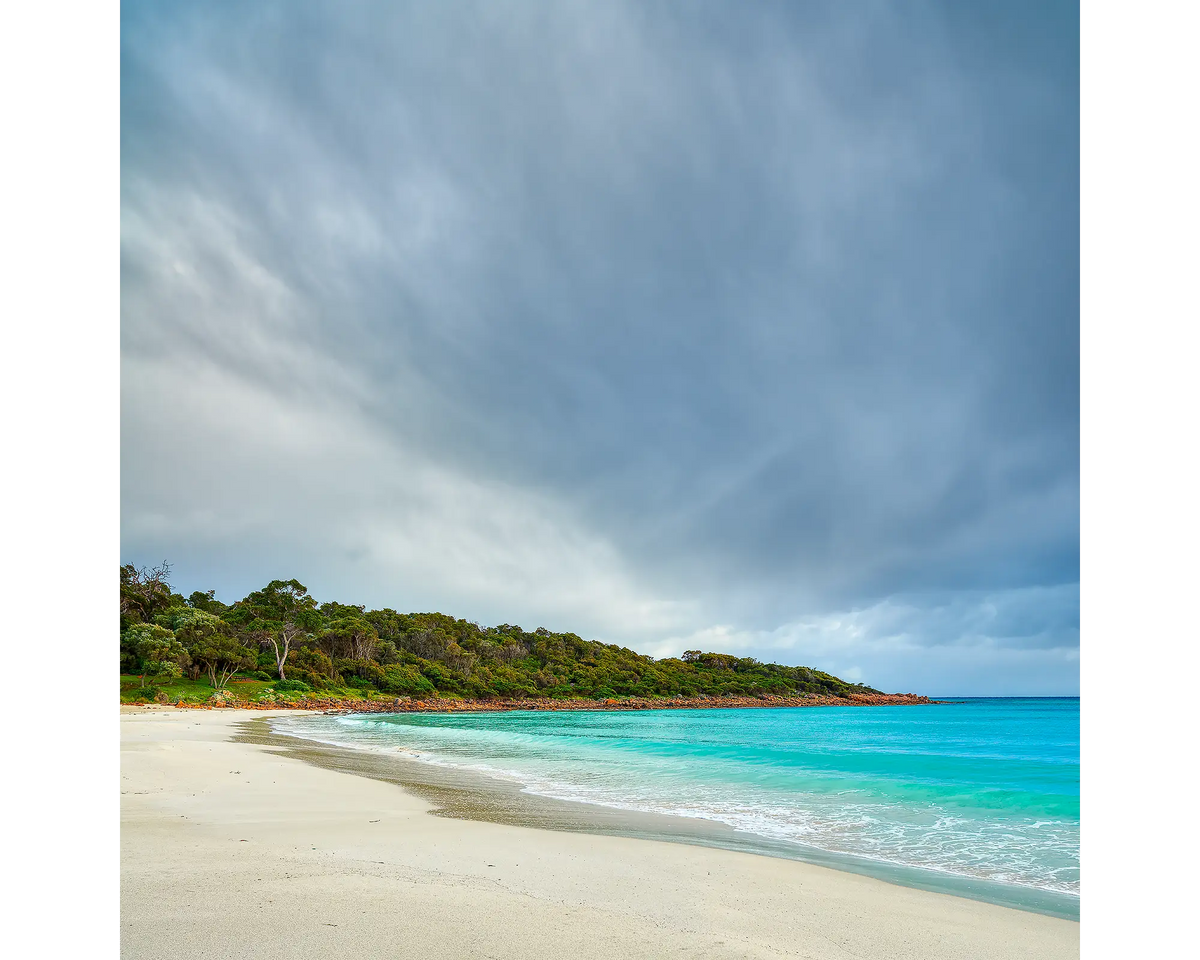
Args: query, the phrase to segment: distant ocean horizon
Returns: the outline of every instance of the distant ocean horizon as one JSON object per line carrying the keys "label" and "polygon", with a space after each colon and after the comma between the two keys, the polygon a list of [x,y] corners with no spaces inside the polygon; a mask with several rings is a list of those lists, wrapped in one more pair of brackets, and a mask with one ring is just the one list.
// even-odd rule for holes
{"label": "distant ocean horizon", "polygon": [[331,744],[386,753],[399,751],[431,763],[468,769],[521,784],[524,793],[621,809],[716,821],[740,831],[740,848],[827,864],[902,882],[1077,918],[1080,883],[1079,697],[943,697],[954,703],[923,706],[610,711],[455,713],[291,717],[273,722],[280,732]]}

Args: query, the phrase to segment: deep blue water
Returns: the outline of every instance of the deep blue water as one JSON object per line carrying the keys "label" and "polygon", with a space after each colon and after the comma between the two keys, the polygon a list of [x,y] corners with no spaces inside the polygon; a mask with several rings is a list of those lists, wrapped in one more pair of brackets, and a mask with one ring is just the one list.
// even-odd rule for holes
{"label": "deep blue water", "polygon": [[1051,895],[1061,913],[1079,891],[1079,699],[971,699],[961,703],[929,706],[602,712],[521,712],[307,717],[286,721],[285,728],[297,735],[366,749],[414,751],[429,762],[463,766],[520,781],[530,793],[615,807],[720,821],[806,859],[846,858],[949,878],[1004,884]]}

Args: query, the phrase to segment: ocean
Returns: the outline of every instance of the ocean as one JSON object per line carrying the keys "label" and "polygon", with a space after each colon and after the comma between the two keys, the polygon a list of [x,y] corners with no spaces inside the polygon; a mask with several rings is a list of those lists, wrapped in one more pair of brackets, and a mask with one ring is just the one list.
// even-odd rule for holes
{"label": "ocean", "polygon": [[525,793],[619,809],[717,821],[735,829],[738,849],[806,860],[917,886],[1077,919],[1080,882],[1079,699],[977,698],[928,706],[370,715],[294,717],[273,721],[278,732],[330,744],[385,753],[399,751],[434,764],[465,768],[521,784]]}

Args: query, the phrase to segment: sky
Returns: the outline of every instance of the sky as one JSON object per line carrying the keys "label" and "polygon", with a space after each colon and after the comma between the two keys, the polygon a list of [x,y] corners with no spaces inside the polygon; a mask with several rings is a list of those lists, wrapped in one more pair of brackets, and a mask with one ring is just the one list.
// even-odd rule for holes
{"label": "sky", "polygon": [[172,562],[175,588],[234,600],[276,578],[299,578],[317,598],[573,632],[661,657],[696,648],[815,667],[889,691],[950,695],[1077,695],[1079,687],[1079,15],[1075,4],[635,2],[222,2],[122,3],[121,80],[121,562]]}

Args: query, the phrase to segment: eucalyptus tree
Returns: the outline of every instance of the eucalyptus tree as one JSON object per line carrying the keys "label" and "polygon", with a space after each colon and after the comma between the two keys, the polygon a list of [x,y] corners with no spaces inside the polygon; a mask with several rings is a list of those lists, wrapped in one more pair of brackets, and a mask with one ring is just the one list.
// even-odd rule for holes
{"label": "eucalyptus tree", "polygon": [[149,622],[160,611],[170,606],[172,599],[172,593],[169,579],[171,566],[165,561],[157,567],[137,567],[131,563],[120,566],[120,613],[123,627],[138,622]]}
{"label": "eucalyptus tree", "polygon": [[300,641],[310,636],[320,629],[321,619],[315,599],[309,595],[306,587],[296,579],[287,581],[274,580],[261,590],[252,593],[234,605],[229,615],[230,620],[240,624],[257,637],[264,646],[269,644],[273,651],[280,680],[286,680],[285,667],[290,650]]}
{"label": "eucalyptus tree", "polygon": [[229,609],[227,605],[215,599],[215,590],[211,589],[205,592],[195,591],[188,597],[187,602],[189,606],[219,616],[224,615]]}
{"label": "eucalyptus tree", "polygon": [[374,626],[359,616],[350,616],[329,623],[319,639],[320,645],[330,657],[345,656],[358,660],[371,658],[374,654],[379,641],[379,636]]}
{"label": "eucalyptus tree", "polygon": [[255,656],[253,650],[242,643],[237,637],[227,633],[202,631],[198,632],[189,649],[190,657],[206,671],[214,690],[222,689],[236,671],[253,667],[255,663]]}
{"label": "eucalyptus tree", "polygon": [[121,639],[122,653],[129,657],[134,667],[141,675],[141,686],[145,686],[145,678],[180,678],[183,670],[191,661],[190,655],[171,630],[156,624],[136,623],[123,632]]}

